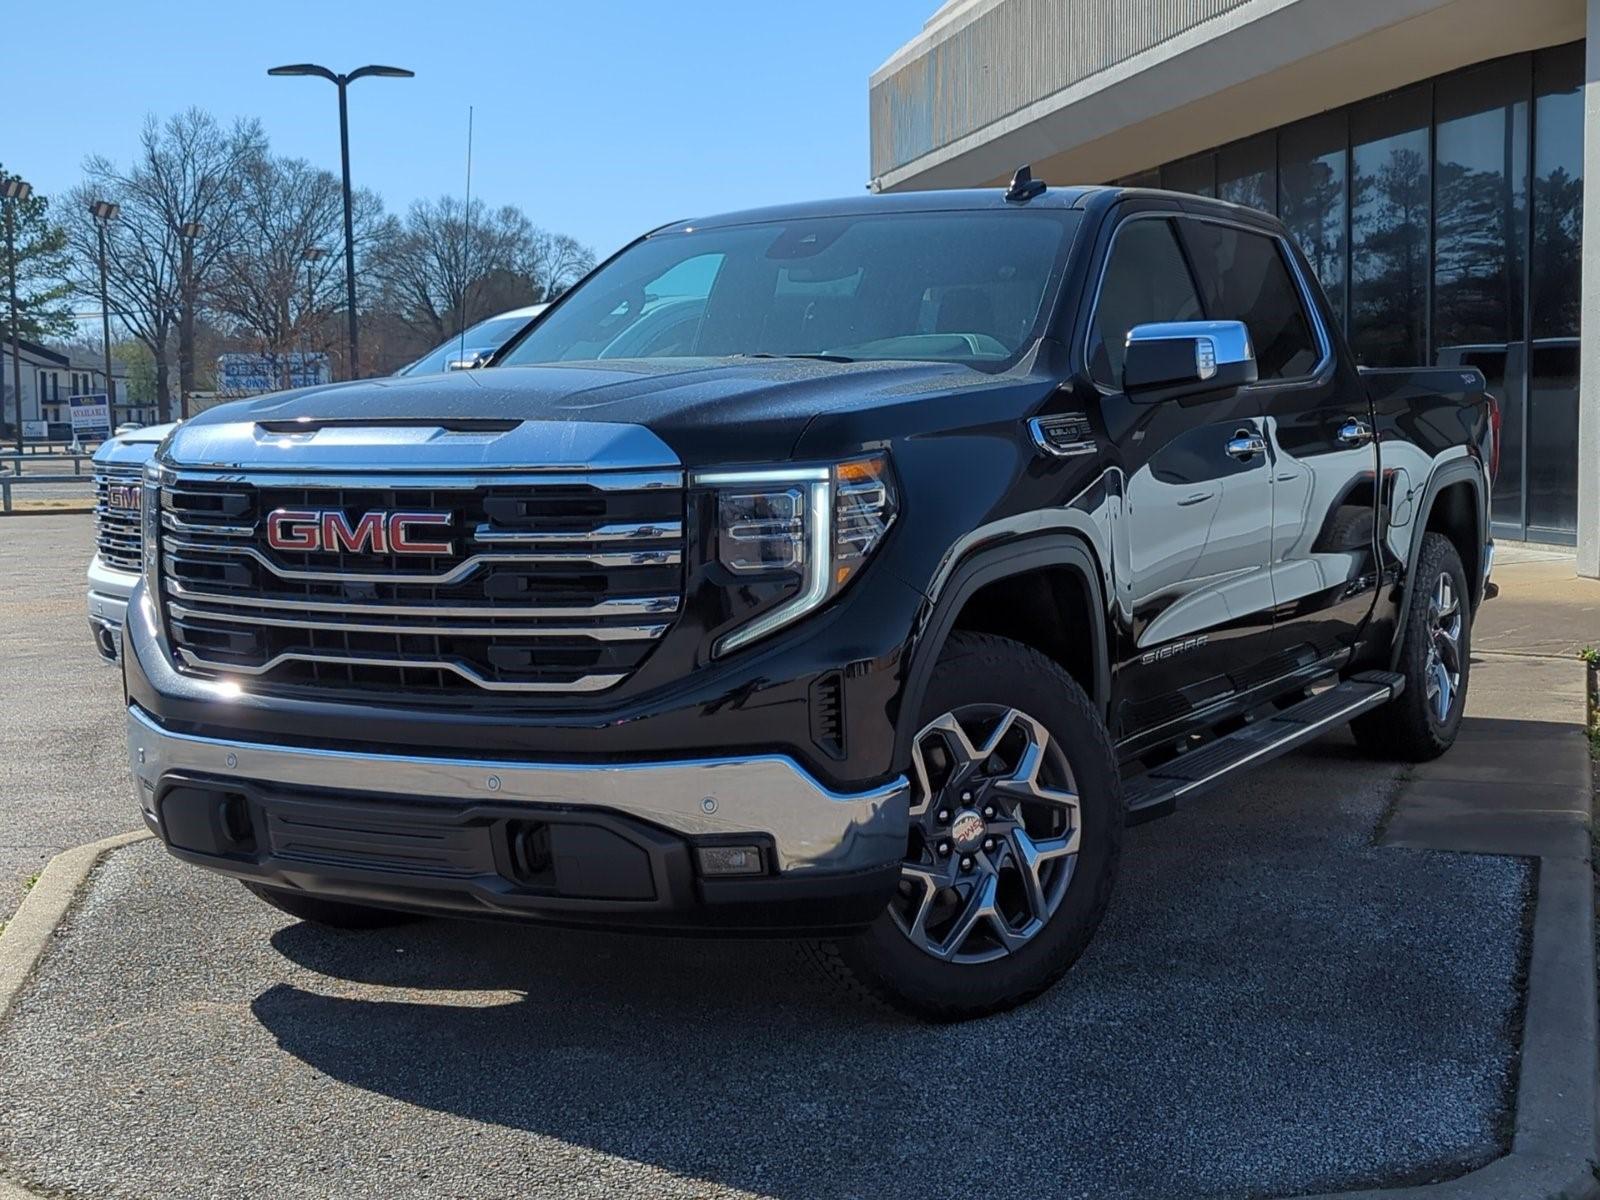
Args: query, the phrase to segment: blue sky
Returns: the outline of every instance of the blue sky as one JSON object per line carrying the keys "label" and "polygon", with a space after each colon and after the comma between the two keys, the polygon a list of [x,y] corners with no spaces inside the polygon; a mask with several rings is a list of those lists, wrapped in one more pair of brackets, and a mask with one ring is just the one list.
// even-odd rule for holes
{"label": "blue sky", "polygon": [[368,62],[409,67],[415,80],[364,79],[350,89],[352,172],[357,184],[378,190],[394,212],[415,198],[464,189],[467,105],[475,106],[474,195],[492,204],[517,203],[545,228],[571,233],[604,255],[641,230],[669,220],[757,204],[859,192],[868,181],[867,76],[930,17],[940,0],[681,0],[674,4],[636,0],[481,0],[466,4],[424,0],[209,0],[77,0],[71,4],[4,0],[8,111],[0,127],[0,161],[49,195],[75,184],[88,152],[128,160],[144,117],[198,104],[222,118],[259,116],[277,150],[338,170],[336,91],[320,79],[268,79],[268,66],[311,60],[345,71]]}

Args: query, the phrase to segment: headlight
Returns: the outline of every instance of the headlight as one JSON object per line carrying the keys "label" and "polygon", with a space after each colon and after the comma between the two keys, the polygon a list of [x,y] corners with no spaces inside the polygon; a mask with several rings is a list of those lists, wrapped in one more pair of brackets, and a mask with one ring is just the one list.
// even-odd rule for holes
{"label": "headlight", "polygon": [[820,606],[850,581],[882,541],[896,516],[897,502],[887,458],[881,455],[832,466],[740,472],[705,472],[695,475],[695,484],[717,489],[717,556],[721,565],[736,576],[769,579],[786,577],[798,581],[798,590],[787,600],[722,637],[713,650],[720,657],[789,624]]}

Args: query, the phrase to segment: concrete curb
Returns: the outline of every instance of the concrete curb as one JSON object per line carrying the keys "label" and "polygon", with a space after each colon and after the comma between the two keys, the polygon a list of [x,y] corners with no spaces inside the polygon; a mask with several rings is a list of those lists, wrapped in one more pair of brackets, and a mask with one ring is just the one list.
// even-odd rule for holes
{"label": "concrete curb", "polygon": [[[88,504],[73,504],[61,507],[15,508],[7,512],[0,512],[0,518],[19,517],[36,517],[58,515],[92,515],[94,508]],[[0,1200],[3,1200],[3,1193],[0,1193]]]}
{"label": "concrete curb", "polygon": [[[148,831],[141,830],[117,835],[62,852],[49,861],[0,936],[0,1021],[4,1019],[29,978],[82,885],[96,864],[111,850],[152,836]],[[5,1197],[4,1184],[0,1180],[0,1200]]]}

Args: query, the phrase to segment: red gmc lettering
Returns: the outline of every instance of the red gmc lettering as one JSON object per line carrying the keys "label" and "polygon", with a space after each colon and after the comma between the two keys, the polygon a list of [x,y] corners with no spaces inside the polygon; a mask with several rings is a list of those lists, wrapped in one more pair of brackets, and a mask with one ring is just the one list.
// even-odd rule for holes
{"label": "red gmc lettering", "polygon": [[449,513],[407,512],[396,512],[389,515],[387,525],[388,541],[391,552],[397,554],[444,555],[453,553],[453,543],[448,539],[431,541],[413,534],[412,529],[421,528],[449,530],[452,520]]}
{"label": "red gmc lettering", "polygon": [[293,551],[312,551],[320,548],[319,524],[321,513],[312,510],[278,509],[269,514],[266,524],[267,542],[271,549]]}
{"label": "red gmc lettering", "polygon": [[268,515],[266,523],[266,540],[271,549],[287,551],[310,551],[413,555],[445,555],[453,553],[453,542],[448,538],[429,538],[427,531],[449,531],[453,518],[451,513],[404,511],[370,511],[353,522],[340,510],[277,509]]}
{"label": "red gmc lettering", "polygon": [[383,513],[370,512],[363,515],[352,529],[344,513],[337,511],[326,511],[321,514],[321,527],[322,549],[330,552],[345,551],[354,553],[367,552],[379,554],[388,552]]}

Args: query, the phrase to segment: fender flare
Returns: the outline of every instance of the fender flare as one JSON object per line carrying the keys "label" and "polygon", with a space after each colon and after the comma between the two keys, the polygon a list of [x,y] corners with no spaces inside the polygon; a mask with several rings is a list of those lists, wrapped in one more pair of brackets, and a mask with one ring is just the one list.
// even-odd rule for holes
{"label": "fender flare", "polygon": [[1043,568],[1067,568],[1079,576],[1087,590],[1091,628],[1085,632],[1093,639],[1094,677],[1091,698],[1103,717],[1109,709],[1111,684],[1110,650],[1107,635],[1107,612],[1100,567],[1086,538],[1072,533],[1040,533],[996,547],[972,551],[950,572],[926,620],[914,635],[900,705],[901,720],[897,723],[894,761],[908,762],[918,714],[937,659],[964,605],[980,589],[999,580]]}
{"label": "fender flare", "polygon": [[[1488,522],[1486,488],[1480,461],[1470,456],[1455,458],[1441,464],[1430,474],[1421,502],[1412,521],[1412,533],[1405,566],[1405,573],[1390,654],[1390,670],[1397,670],[1403,647],[1405,620],[1415,582],[1416,568],[1433,509],[1438,496],[1445,488],[1461,482],[1469,482],[1475,498],[1476,534],[1480,546],[1487,539]],[[1480,600],[1481,579],[1468,579],[1469,590],[1474,607]]]}

